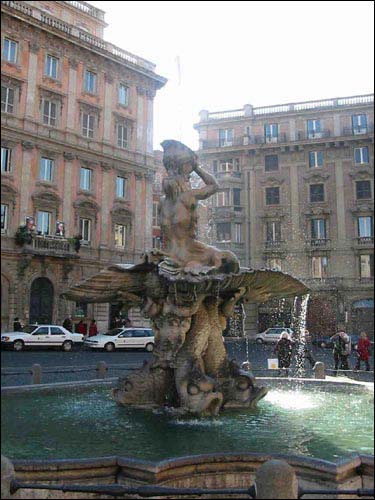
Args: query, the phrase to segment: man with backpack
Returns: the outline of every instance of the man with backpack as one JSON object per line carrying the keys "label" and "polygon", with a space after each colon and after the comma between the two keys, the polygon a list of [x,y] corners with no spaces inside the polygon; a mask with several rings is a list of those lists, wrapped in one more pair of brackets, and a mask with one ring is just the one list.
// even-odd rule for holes
{"label": "man with backpack", "polygon": [[346,334],[344,330],[341,330],[331,337],[334,345],[333,352],[335,364],[335,368],[334,375],[337,375],[337,371],[339,368],[343,370],[350,370],[349,363],[349,357],[351,353],[351,341],[350,336]]}

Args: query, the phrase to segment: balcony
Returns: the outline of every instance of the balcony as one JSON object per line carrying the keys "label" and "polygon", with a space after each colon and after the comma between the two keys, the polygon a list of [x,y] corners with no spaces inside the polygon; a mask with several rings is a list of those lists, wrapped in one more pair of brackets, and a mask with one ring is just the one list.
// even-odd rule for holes
{"label": "balcony", "polygon": [[239,219],[243,219],[244,215],[243,211],[243,207],[239,206],[223,206],[219,207],[214,207],[211,209],[211,213],[215,221],[227,220],[231,220],[235,218]]}
{"label": "balcony", "polygon": [[354,238],[358,246],[365,247],[373,247],[374,243],[374,237],[372,236],[364,236],[360,237]]}
{"label": "balcony", "polygon": [[314,238],[310,240],[308,244],[311,249],[314,249],[327,248],[330,246],[330,242],[331,240],[327,238]]}
{"label": "balcony", "polygon": [[79,257],[73,246],[68,239],[59,237],[49,236],[35,236],[30,244],[26,244],[24,247],[24,252],[39,255],[49,256],[61,258],[79,258]]}
{"label": "balcony", "polygon": [[372,124],[368,124],[370,125],[359,127],[344,127],[342,132],[343,136],[356,136],[368,134],[374,132],[374,125]]}
{"label": "balcony", "polygon": [[242,177],[242,173],[237,171],[219,171],[215,173],[216,178],[219,179],[225,180],[226,179],[241,179]]}
{"label": "balcony", "polygon": [[284,251],[285,243],[285,241],[281,240],[270,240],[264,242],[264,251],[269,252],[279,252]]}
{"label": "balcony", "polygon": [[331,137],[331,131],[328,129],[324,130],[318,131],[299,131],[297,132],[297,136],[298,140],[311,140],[329,138]]}

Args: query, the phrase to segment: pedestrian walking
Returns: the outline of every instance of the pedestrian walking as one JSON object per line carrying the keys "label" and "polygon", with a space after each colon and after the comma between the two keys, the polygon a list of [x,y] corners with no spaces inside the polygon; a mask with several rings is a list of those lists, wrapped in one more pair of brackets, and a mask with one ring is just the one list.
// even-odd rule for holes
{"label": "pedestrian walking", "polygon": [[76,333],[79,333],[83,335],[86,335],[86,326],[81,319],[76,327]]}
{"label": "pedestrian walking", "polygon": [[273,353],[277,354],[279,367],[280,371],[279,372],[280,376],[284,371],[287,378],[289,371],[293,347],[293,343],[290,338],[287,332],[282,332],[280,339],[277,344]]}
{"label": "pedestrian walking", "polygon": [[13,326],[13,330],[16,332],[24,331],[23,330],[24,326],[21,320],[17,317],[14,320]]}
{"label": "pedestrian walking", "polygon": [[361,332],[359,341],[357,347],[357,362],[355,368],[355,370],[360,370],[362,361],[364,362],[366,367],[366,371],[370,371],[370,364],[369,360],[370,356],[370,352],[371,344],[366,332]]}
{"label": "pedestrian walking", "polygon": [[344,330],[341,330],[331,337],[334,346],[333,351],[335,366],[334,373],[335,377],[339,368],[343,370],[350,370],[349,363],[348,359],[351,352],[351,341],[350,337],[346,334]]}
{"label": "pedestrian walking", "polygon": [[71,332],[73,332],[73,324],[72,317],[70,316],[68,316],[63,322],[62,326],[66,329]]}
{"label": "pedestrian walking", "polygon": [[94,319],[92,319],[89,328],[89,334],[88,332],[89,337],[94,336],[98,334],[98,330],[96,324],[96,320]]}

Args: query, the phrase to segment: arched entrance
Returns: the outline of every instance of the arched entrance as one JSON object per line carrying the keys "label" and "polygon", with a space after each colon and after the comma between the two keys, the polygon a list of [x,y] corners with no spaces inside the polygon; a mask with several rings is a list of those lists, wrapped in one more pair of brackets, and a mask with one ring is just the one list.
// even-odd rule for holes
{"label": "arched entrance", "polygon": [[50,280],[46,278],[36,278],[31,285],[30,300],[30,312],[29,317],[30,323],[47,324],[52,323],[54,294],[53,286]]}

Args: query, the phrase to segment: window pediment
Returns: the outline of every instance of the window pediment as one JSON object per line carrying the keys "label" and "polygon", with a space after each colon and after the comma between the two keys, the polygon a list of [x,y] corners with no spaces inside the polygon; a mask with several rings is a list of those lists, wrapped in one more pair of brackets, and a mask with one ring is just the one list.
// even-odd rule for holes
{"label": "window pediment", "polygon": [[6,180],[2,179],[1,186],[1,195],[2,199],[3,197],[7,199],[16,197],[18,193],[18,190],[11,184]]}
{"label": "window pediment", "polygon": [[302,177],[306,180],[307,180],[312,183],[321,183],[326,181],[330,176],[330,175],[326,173],[322,173],[312,172],[314,173],[307,174]]}
{"label": "window pediment", "polygon": [[22,85],[26,83],[26,81],[4,73],[2,73],[1,77],[1,81],[2,85],[8,86],[13,88],[17,88],[20,92],[22,89]]}
{"label": "window pediment", "polygon": [[42,189],[37,191],[32,194],[32,198],[35,207],[40,208],[44,208],[57,210],[62,201],[59,195],[53,191],[47,190],[47,184],[42,191]]}
{"label": "window pediment", "polygon": [[354,206],[351,210],[354,216],[355,215],[368,214],[372,214],[374,211],[374,207],[373,205],[369,203],[369,204],[362,203]]}
{"label": "window pediment", "polygon": [[323,216],[327,217],[328,216],[332,213],[332,210],[328,208],[320,207],[310,207],[304,214],[306,217]]}
{"label": "window pediment", "polygon": [[102,106],[97,105],[93,103],[89,102],[79,99],[78,101],[79,103],[81,112],[84,112],[90,114],[94,114],[99,115],[102,109]]}
{"label": "window pediment", "polygon": [[368,180],[370,176],[370,169],[368,168],[362,168],[361,170],[350,172],[350,177],[355,180]]}
{"label": "window pediment", "polygon": [[132,223],[133,215],[132,211],[129,209],[126,202],[116,202],[113,207],[111,211],[112,221],[119,224],[128,225]]}
{"label": "window pediment", "polygon": [[39,85],[39,91],[41,98],[53,100],[62,103],[66,96],[66,94],[58,91],[54,89],[49,88]]}
{"label": "window pediment", "polygon": [[268,176],[265,180],[261,181],[261,186],[275,187],[279,186],[285,182],[285,178],[284,177]]}
{"label": "window pediment", "polygon": [[96,215],[99,211],[100,209],[99,205],[94,201],[95,200],[78,198],[73,204],[74,208],[80,210],[78,211]]}

